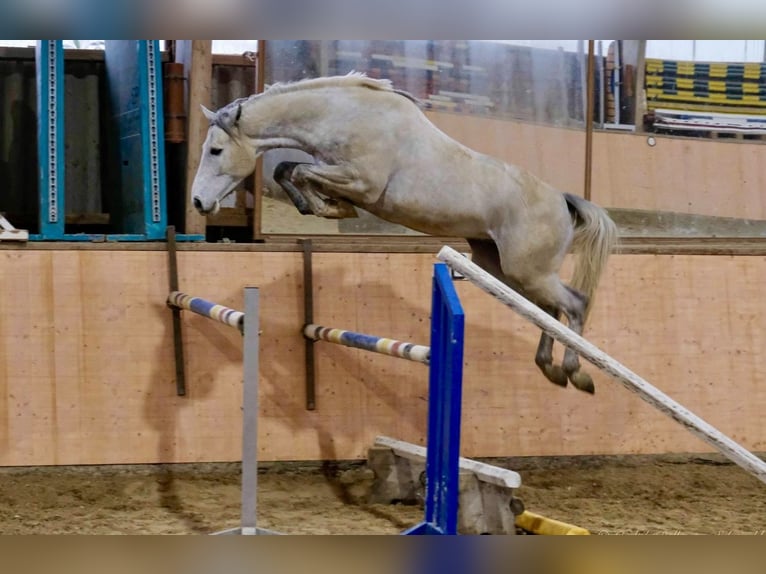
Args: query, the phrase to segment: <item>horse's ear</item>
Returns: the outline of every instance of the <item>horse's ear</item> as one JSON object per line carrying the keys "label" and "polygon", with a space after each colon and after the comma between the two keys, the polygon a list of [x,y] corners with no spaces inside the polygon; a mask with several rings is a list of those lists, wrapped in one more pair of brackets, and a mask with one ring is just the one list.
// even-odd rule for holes
{"label": "horse's ear", "polygon": [[218,115],[214,112],[213,112],[204,106],[205,105],[200,104],[203,113],[208,120],[212,122],[216,120]]}

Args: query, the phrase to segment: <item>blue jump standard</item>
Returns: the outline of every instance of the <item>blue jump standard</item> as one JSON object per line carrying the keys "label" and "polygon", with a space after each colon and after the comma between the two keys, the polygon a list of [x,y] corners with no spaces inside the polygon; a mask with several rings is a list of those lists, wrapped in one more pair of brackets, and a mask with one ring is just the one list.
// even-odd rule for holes
{"label": "blue jump standard", "polygon": [[428,430],[426,465],[426,493],[424,521],[404,531],[403,535],[457,535],[462,387],[463,354],[464,342],[464,313],[453,284],[450,271],[445,264],[437,263],[434,267],[432,294],[431,351],[429,371]]}

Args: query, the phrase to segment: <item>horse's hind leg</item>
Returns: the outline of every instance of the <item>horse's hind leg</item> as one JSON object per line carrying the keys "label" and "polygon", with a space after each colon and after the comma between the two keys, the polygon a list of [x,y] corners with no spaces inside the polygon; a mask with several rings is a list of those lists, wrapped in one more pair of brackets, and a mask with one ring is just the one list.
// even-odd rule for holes
{"label": "horse's hind leg", "polygon": [[[575,351],[567,346],[562,363],[562,367],[569,379],[575,387],[586,392],[595,393],[595,386],[591,376],[586,372],[581,370],[579,358]],[[579,335],[582,334],[586,310],[588,301],[584,295],[572,288],[562,284],[569,296],[564,311],[568,318],[569,328]]]}
{"label": "horse's hind leg", "polygon": [[[586,309],[588,301],[584,295],[574,289],[563,284],[557,275],[553,274],[544,280],[534,284],[532,288],[533,297],[539,301],[544,301],[548,303],[538,304],[543,308],[554,300],[567,318],[569,328],[580,336],[582,334]],[[595,387],[591,376],[581,369],[578,354],[567,346],[561,367],[565,375],[577,389],[590,393],[595,393]],[[543,338],[541,338],[538,354],[544,349]]]}
{"label": "horse's hind leg", "polygon": [[[554,340],[550,335],[543,331],[541,335],[535,358],[535,362],[546,378],[555,384],[562,387],[566,387],[568,382],[568,377],[565,371],[561,366],[553,364],[553,356],[552,352]],[[542,309],[557,320],[560,318],[560,312],[556,309],[543,305]]]}
{"label": "horse's hind leg", "polygon": [[[523,287],[519,291],[542,309],[555,316],[560,312],[566,316],[570,328],[578,334],[582,334],[588,300],[586,296],[562,283],[558,273],[568,247],[568,241],[566,237],[559,243],[550,241],[550,234],[532,233],[529,228],[517,225],[501,243],[503,249],[499,250],[502,272],[506,277],[505,282],[512,287],[514,282]],[[561,369],[571,383],[578,389],[590,393],[594,393],[594,385],[590,376],[580,369],[579,359],[576,353],[567,347],[560,370],[552,366],[552,340],[543,333],[538,348],[536,361],[547,378],[557,384],[561,384]]]}
{"label": "horse's hind leg", "polygon": [[[496,244],[490,240],[480,240],[468,239],[472,252],[472,260],[486,271],[515,290],[524,293],[519,283],[515,282],[503,272],[499,254]],[[555,384],[563,387],[567,386],[568,377],[561,367],[553,364],[552,350],[554,341],[552,337],[543,332],[540,339],[535,358],[535,362],[546,378]],[[544,305],[540,307],[558,320],[560,312],[553,305]]]}

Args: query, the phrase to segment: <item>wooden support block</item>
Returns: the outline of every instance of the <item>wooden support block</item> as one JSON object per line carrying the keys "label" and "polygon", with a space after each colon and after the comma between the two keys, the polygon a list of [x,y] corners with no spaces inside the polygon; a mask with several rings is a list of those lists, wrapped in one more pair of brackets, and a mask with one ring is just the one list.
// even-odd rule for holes
{"label": "wooden support block", "polygon": [[[460,462],[458,505],[458,532],[462,534],[516,534],[515,515],[523,512],[523,504],[514,497],[514,490],[520,486],[520,478],[516,472],[461,457]],[[377,437],[375,444],[368,452],[368,467],[376,474],[369,496],[370,504],[390,504],[395,503],[422,504],[424,500],[426,448],[386,437]]]}
{"label": "wooden support block", "polygon": [[412,504],[423,501],[423,485],[420,478],[425,469],[425,462],[421,463],[397,456],[391,448],[380,446],[374,446],[368,450],[368,467],[376,474],[369,496],[369,504],[390,504],[398,502]]}
{"label": "wooden support block", "polygon": [[517,502],[512,489],[482,481],[475,474],[461,469],[459,495],[458,531],[464,534],[516,534],[514,509],[523,510],[521,505]]}

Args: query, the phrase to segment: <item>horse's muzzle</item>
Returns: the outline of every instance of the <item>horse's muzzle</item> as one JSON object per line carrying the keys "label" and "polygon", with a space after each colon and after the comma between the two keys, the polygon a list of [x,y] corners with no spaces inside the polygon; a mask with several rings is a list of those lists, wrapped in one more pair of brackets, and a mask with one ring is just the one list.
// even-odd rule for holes
{"label": "horse's muzzle", "polygon": [[211,205],[205,206],[203,202],[198,195],[192,198],[193,207],[202,215],[207,215],[215,213],[218,211],[219,205],[218,201],[214,201]]}

